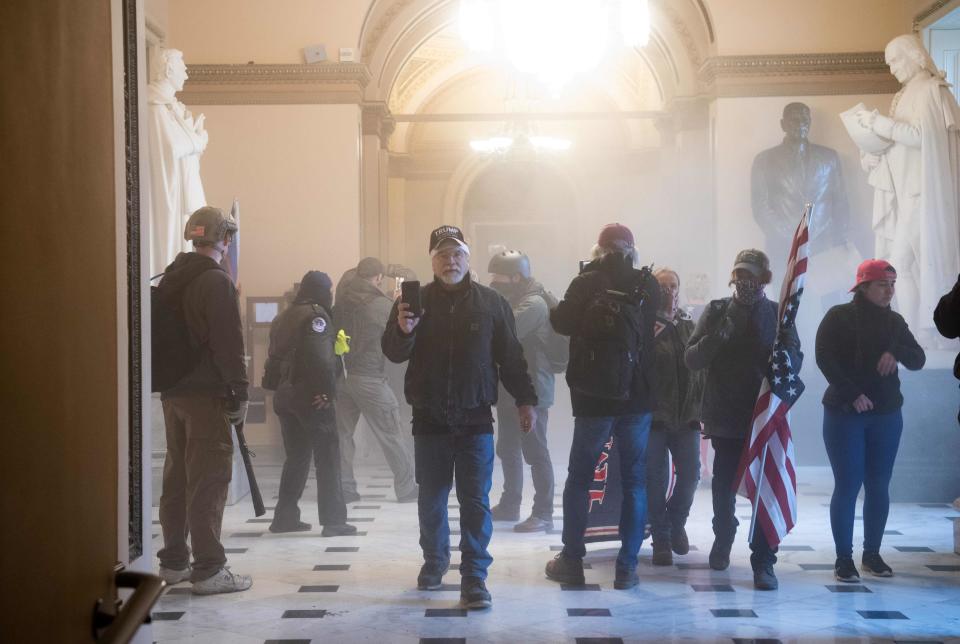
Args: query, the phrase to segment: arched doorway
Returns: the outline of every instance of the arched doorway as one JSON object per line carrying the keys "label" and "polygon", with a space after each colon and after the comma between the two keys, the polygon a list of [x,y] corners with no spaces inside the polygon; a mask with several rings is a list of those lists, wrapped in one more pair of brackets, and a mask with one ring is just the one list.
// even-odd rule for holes
{"label": "arched doorway", "polygon": [[543,161],[506,159],[492,162],[476,177],[467,189],[463,202],[462,221],[465,232],[473,243],[472,264],[482,282],[487,280],[486,268],[492,255],[504,249],[522,250],[530,257],[535,277],[554,293],[561,294],[570,280],[577,272],[578,247],[575,237],[578,208],[573,186],[560,172]]}

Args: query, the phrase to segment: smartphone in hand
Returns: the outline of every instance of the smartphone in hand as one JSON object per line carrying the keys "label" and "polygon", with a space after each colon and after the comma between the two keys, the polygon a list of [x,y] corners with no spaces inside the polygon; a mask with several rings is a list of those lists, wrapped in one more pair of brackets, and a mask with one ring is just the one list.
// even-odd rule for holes
{"label": "smartphone in hand", "polygon": [[420,282],[416,280],[405,280],[401,285],[401,302],[405,303],[409,305],[409,311],[416,317],[420,317],[422,313],[422,308],[420,294]]}

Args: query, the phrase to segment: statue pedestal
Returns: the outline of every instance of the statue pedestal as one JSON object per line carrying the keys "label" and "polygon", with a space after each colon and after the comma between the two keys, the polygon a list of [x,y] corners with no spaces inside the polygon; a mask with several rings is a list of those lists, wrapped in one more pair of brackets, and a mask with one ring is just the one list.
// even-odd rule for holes
{"label": "statue pedestal", "polygon": [[[165,427],[161,402],[159,394],[153,394],[151,398],[152,457],[151,459],[153,499],[152,505],[158,508],[162,491],[163,470],[166,453],[166,446]],[[231,433],[234,445],[231,481],[228,488],[226,505],[234,505],[250,493],[250,487],[237,442],[235,433]]]}

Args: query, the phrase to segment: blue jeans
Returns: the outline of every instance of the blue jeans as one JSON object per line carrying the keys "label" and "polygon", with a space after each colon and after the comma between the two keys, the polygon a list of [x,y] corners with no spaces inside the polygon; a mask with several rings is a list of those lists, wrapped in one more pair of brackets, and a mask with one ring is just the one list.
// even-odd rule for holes
{"label": "blue jeans", "polygon": [[568,467],[568,474],[563,495],[564,520],[562,537],[564,556],[582,559],[586,553],[584,538],[589,512],[589,490],[603,445],[613,436],[619,453],[621,469],[622,502],[619,527],[621,546],[616,563],[617,568],[633,571],[637,564],[637,555],[643,541],[647,506],[645,483],[646,461],[646,446],[651,424],[652,413],[607,417],[576,417]]}
{"label": "blue jeans", "polygon": [[889,512],[889,486],[903,426],[901,409],[882,414],[862,413],[844,413],[825,407],[823,425],[824,442],[834,475],[835,485],[830,507],[831,526],[838,557],[852,557],[856,499],[862,486],[864,490],[863,519],[864,542],[863,553],[878,553]]}
{"label": "blue jeans", "polygon": [[[700,478],[700,445],[701,435],[699,431],[684,428],[679,430],[654,429],[650,432],[647,447],[647,487],[649,520],[651,527],[652,538],[655,544],[663,543],[669,546],[672,530],[684,528]],[[673,463],[677,473],[673,494],[667,502],[666,497],[669,477],[667,451],[673,456]]]}
{"label": "blue jeans", "polygon": [[419,485],[418,510],[420,533],[420,543],[425,563],[445,569],[450,562],[450,536],[447,507],[449,493],[455,476],[457,497],[460,507],[460,528],[461,576],[487,579],[487,569],[493,560],[487,549],[493,528],[488,496],[491,485],[494,459],[494,443],[492,434],[459,435],[452,434],[415,434],[415,476]]}

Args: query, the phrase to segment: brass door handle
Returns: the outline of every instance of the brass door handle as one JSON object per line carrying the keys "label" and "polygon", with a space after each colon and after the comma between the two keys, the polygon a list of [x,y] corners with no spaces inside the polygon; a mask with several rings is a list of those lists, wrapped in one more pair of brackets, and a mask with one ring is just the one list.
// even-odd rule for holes
{"label": "brass door handle", "polygon": [[132,588],[135,592],[123,603],[118,602],[118,612],[113,614],[103,610],[103,600],[98,600],[94,612],[94,637],[96,641],[112,644],[126,643],[132,639],[141,625],[150,621],[150,611],[161,595],[166,584],[159,576],[150,573],[121,570],[115,573],[115,583],[118,588]]}

